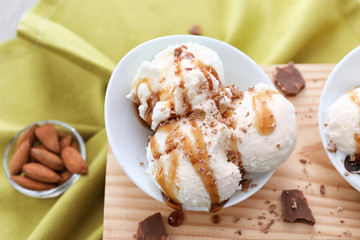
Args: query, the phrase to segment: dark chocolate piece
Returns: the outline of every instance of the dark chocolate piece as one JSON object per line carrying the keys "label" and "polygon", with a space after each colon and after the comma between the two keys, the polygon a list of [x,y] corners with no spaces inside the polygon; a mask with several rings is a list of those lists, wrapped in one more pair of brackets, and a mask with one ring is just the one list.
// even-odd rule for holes
{"label": "dark chocolate piece", "polygon": [[273,74],[274,80],[275,85],[287,96],[294,96],[298,94],[305,86],[305,82],[301,74],[295,66],[293,62],[289,62],[288,65],[283,68],[280,68],[278,66],[275,70]]}
{"label": "dark chocolate piece", "polygon": [[162,218],[161,214],[158,212],[148,217],[139,223],[137,232],[136,237],[137,240],[164,240],[168,239],[168,235],[165,229]]}
{"label": "dark chocolate piece", "polygon": [[195,35],[202,35],[202,29],[199,27],[201,26],[195,25],[189,30],[190,34]]}
{"label": "dark chocolate piece", "polygon": [[283,190],[281,197],[282,197],[282,204],[284,219],[284,221],[291,222],[291,223],[295,222],[299,222],[308,224],[313,225],[317,222],[316,221],[308,205],[307,200],[304,196],[302,191],[301,191],[297,189],[292,189],[294,190]]}

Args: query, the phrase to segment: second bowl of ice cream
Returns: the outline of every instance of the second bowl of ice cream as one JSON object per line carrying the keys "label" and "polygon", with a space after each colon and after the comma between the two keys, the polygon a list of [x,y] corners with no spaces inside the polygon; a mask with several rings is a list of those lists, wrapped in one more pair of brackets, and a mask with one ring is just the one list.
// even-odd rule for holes
{"label": "second bowl of ice cream", "polygon": [[[148,195],[177,209],[186,210],[216,211],[235,204],[249,197],[261,188],[271,176],[278,165],[288,158],[295,146],[296,140],[296,123],[294,106],[278,93],[267,76],[255,62],[239,50],[223,42],[206,37],[183,35],[177,35],[155,39],[142,44],[130,51],[120,62],[114,71],[107,90],[105,104],[105,123],[110,145],[118,162],[132,181]],[[248,188],[243,183],[252,178],[252,187]]]}
{"label": "second bowl of ice cream", "polygon": [[321,96],[319,108],[319,130],[323,145],[331,162],[340,174],[355,188],[360,192],[360,127],[359,123],[360,113],[360,68],[358,67],[360,60],[360,47],[357,47],[341,60],[331,73],[326,83]]}

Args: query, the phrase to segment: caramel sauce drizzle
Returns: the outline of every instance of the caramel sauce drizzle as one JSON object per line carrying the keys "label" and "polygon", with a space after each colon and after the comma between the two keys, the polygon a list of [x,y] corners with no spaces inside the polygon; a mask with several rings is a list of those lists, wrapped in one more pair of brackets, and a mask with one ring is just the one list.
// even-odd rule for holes
{"label": "caramel sauce drizzle", "polygon": [[192,130],[196,140],[195,145],[190,142],[188,138],[184,138],[185,142],[184,147],[184,151],[188,153],[190,162],[191,162],[196,172],[200,177],[203,183],[205,188],[209,194],[211,203],[210,212],[214,207],[218,207],[220,200],[216,183],[216,179],[210,166],[208,154],[204,139],[200,129],[196,124],[195,120],[190,120],[190,123],[193,128]]}
{"label": "caramel sauce drizzle", "polygon": [[220,82],[218,75],[218,74],[214,68],[210,66],[206,66],[202,61],[198,60],[194,60],[193,62],[198,69],[202,72],[204,76],[207,80],[208,81],[209,89],[211,92],[213,89],[213,82],[211,78],[210,74],[214,76],[216,80]]}
{"label": "caramel sauce drizzle", "polygon": [[232,137],[230,139],[230,148],[233,150],[238,150],[237,140],[233,134]]}
{"label": "caramel sauce drizzle", "polygon": [[161,188],[166,198],[164,197],[165,202],[171,207],[180,210],[182,209],[182,205],[175,195],[176,183],[177,178],[176,173],[178,166],[178,152],[174,151],[178,146],[175,140],[174,136],[178,132],[179,126],[175,123],[170,123],[163,126],[158,129],[159,132],[162,131],[169,133],[166,140],[166,148],[165,152],[169,155],[170,161],[170,165],[167,176],[164,170],[163,161],[158,161],[162,155],[159,151],[159,147],[154,137],[151,138],[150,143],[150,147],[154,158],[158,163],[158,169],[156,173],[156,180]]}
{"label": "caramel sauce drizzle", "polygon": [[[176,172],[179,165],[178,158],[179,156],[177,151],[173,151],[180,145],[177,142],[179,131],[179,125],[176,123],[170,123],[159,128],[158,131],[163,131],[169,134],[166,140],[166,148],[165,152],[170,155],[170,165],[167,176],[164,172],[164,168],[161,161],[158,161],[159,160],[162,154],[159,151],[159,147],[154,136],[150,141],[150,147],[154,158],[158,163],[158,170],[156,174],[156,179],[162,190],[164,201],[171,207],[180,210],[182,209],[182,205],[176,196],[175,192],[179,190],[176,184],[177,177]],[[205,142],[204,141],[203,135],[195,120],[189,120],[192,127],[192,131],[195,138],[195,143],[192,143],[188,137],[184,136],[181,140],[185,155],[190,161],[201,180],[210,197],[211,205],[209,210],[213,212],[219,211],[227,201],[220,202],[216,180],[212,169],[210,166],[209,158]],[[237,147],[235,140],[234,147]]]}
{"label": "caramel sauce drizzle", "polygon": [[[193,60],[195,57],[193,53],[184,50],[188,50],[186,46],[182,45],[174,50],[174,54],[175,60],[174,59],[176,69],[175,74],[180,77],[180,82],[179,87],[184,88],[184,84],[183,75],[181,67],[181,63],[182,59],[187,59],[192,61],[198,69],[202,72],[204,76],[207,80],[209,86],[209,90],[212,91],[214,87],[213,86],[213,82],[211,78],[210,74],[214,76],[217,80],[218,81],[220,81],[217,73],[214,68],[210,66],[206,66],[204,63],[199,60]],[[182,96],[184,105],[186,106],[186,112],[188,113],[192,111],[192,107],[189,101],[188,100],[188,91],[189,90],[183,89]]]}
{"label": "caramel sauce drizzle", "polygon": [[360,98],[357,93],[358,92],[356,92],[353,90],[352,90],[348,92],[350,99],[356,104],[360,107]]}
{"label": "caramel sauce drizzle", "polygon": [[267,103],[268,101],[272,101],[272,94],[277,94],[279,93],[273,90],[264,90],[254,93],[253,98],[252,96],[253,109],[255,113],[255,124],[260,135],[267,135],[271,134],[276,126],[276,122],[273,114],[271,110],[267,107]]}
{"label": "caramel sauce drizzle", "polygon": [[190,113],[192,110],[192,106],[189,101],[188,98],[188,89],[183,89],[182,95],[183,101],[186,107],[186,113]]}
{"label": "caramel sauce drizzle", "polygon": [[148,78],[144,78],[138,82],[136,86],[136,95],[137,99],[136,100],[139,105],[140,103],[139,96],[138,94],[139,88],[141,84],[146,84],[148,89],[151,93],[150,97],[147,100],[147,104],[148,106],[145,112],[144,116],[144,120],[151,126],[152,121],[152,117],[153,109],[157,101],[158,103],[159,99],[159,96],[153,92]]}

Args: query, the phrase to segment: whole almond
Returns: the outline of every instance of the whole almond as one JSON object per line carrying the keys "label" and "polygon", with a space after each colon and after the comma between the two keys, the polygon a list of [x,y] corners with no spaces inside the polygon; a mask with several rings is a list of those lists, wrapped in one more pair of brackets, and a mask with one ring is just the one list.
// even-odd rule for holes
{"label": "whole almond", "polygon": [[30,145],[32,146],[35,140],[35,133],[34,135],[35,130],[38,126],[38,124],[36,124],[29,127],[25,130],[24,131],[20,136],[16,144],[16,149],[18,149],[18,148],[25,140],[29,139]]}
{"label": "whole almond", "polygon": [[58,153],[60,152],[60,147],[59,143],[58,136],[54,127],[52,124],[45,124],[40,126],[35,129],[35,134],[38,140],[49,150],[53,152]]}
{"label": "whole almond", "polygon": [[[30,155],[30,162],[38,162],[35,157],[31,154]],[[47,150],[43,145],[40,145],[34,148],[39,149]]]}
{"label": "whole almond", "polygon": [[11,175],[15,175],[21,173],[22,168],[25,163],[28,162],[29,158],[30,145],[30,141],[27,139],[21,144],[15,152],[10,162],[9,168],[10,172]]}
{"label": "whole almond", "polygon": [[71,148],[72,147],[78,151],[78,145],[77,141],[73,141],[71,144]]}
{"label": "whole almond", "polygon": [[34,180],[47,183],[58,183],[61,179],[59,175],[55,172],[49,168],[39,163],[28,163],[23,166],[23,171],[25,175],[26,176]]}
{"label": "whole almond", "polygon": [[59,183],[57,184],[60,185],[64,183],[69,179],[70,179],[70,176],[71,178],[73,174],[68,171],[64,170],[66,171],[64,171],[59,174],[61,179]]}
{"label": "whole almond", "polygon": [[70,172],[75,173],[82,174],[82,175],[87,173],[88,171],[88,167],[86,163],[78,151],[73,148],[74,147],[66,146],[61,152],[61,157],[65,164],[65,166]]}
{"label": "whole almond", "polygon": [[64,164],[60,158],[56,154],[52,153],[47,150],[40,149],[36,148],[32,148],[31,151],[31,155],[41,163],[50,168],[57,171],[61,171],[64,170]]}
{"label": "whole almond", "polygon": [[24,176],[17,175],[15,176],[11,176],[11,179],[17,183],[21,186],[28,189],[33,190],[41,191],[42,190],[48,190],[56,187],[56,185],[52,184],[44,183],[30,179]]}
{"label": "whole almond", "polygon": [[65,132],[60,130],[56,130],[57,135],[59,140],[60,140],[65,137],[69,135],[69,134]]}
{"label": "whole almond", "polygon": [[70,135],[66,135],[68,136],[63,137],[60,142],[60,148],[63,149],[67,146],[69,146],[71,144],[72,138]]}

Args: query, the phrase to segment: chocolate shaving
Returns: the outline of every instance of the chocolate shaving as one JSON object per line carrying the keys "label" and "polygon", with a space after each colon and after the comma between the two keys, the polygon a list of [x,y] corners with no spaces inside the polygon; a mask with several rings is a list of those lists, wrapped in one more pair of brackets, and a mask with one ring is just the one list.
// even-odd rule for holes
{"label": "chocolate shaving", "polygon": [[299,159],[300,163],[305,164],[307,163],[307,160],[305,159],[300,159],[300,161]]}
{"label": "chocolate shaving", "polygon": [[240,219],[240,217],[234,217],[233,219],[233,223],[237,223]]}
{"label": "chocolate shaving", "polygon": [[323,185],[320,186],[320,191],[321,195],[324,195],[325,193],[325,186]]}
{"label": "chocolate shaving", "polygon": [[241,230],[237,230],[236,232],[235,230],[235,234],[242,235],[242,231]]}
{"label": "chocolate shaving", "polygon": [[245,172],[245,170],[242,163],[241,156],[240,152],[236,149],[234,150],[227,150],[226,153],[227,161],[232,163],[236,166],[237,166],[239,170],[243,175]]}
{"label": "chocolate shaving", "polygon": [[273,74],[274,80],[275,85],[287,96],[294,96],[298,94],[305,86],[305,82],[301,74],[292,61],[290,61],[287,66],[286,66],[282,68],[277,67],[274,72]]}
{"label": "chocolate shaving", "polygon": [[308,205],[307,200],[304,196],[302,191],[301,191],[297,189],[292,189],[294,190],[284,190],[281,195],[282,199],[282,204],[284,219],[284,221],[291,222],[291,223],[298,222],[314,225],[316,221]]}

